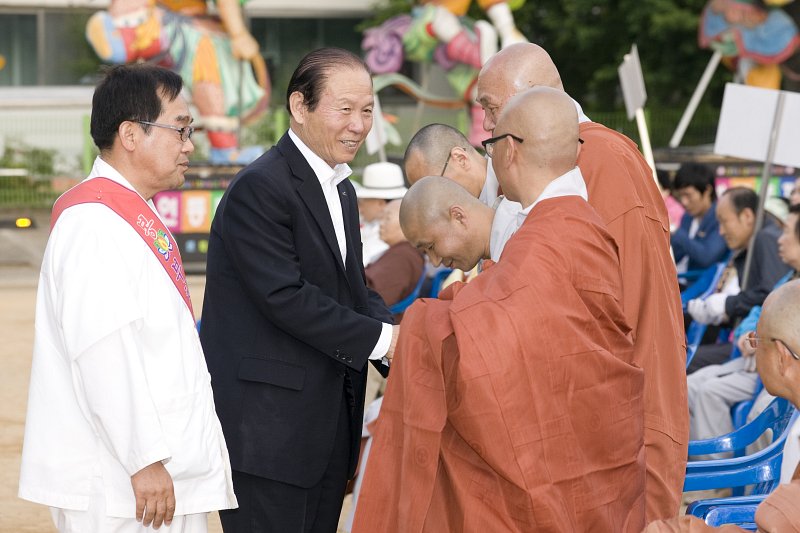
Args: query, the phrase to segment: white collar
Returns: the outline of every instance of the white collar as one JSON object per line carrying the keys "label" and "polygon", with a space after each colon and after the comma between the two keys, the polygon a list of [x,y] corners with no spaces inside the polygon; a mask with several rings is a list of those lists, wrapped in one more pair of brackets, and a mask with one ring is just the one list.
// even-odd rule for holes
{"label": "white collar", "polygon": [[536,205],[543,200],[566,196],[579,196],[585,200],[588,200],[588,194],[585,182],[582,176],[580,169],[576,166],[571,170],[560,176],[548,184],[536,200],[529,206],[521,210],[518,214],[518,227],[521,226],[527,216]]}
{"label": "white collar", "polygon": [[135,192],[141,196],[141,194],[134,188],[130,182],[126,179],[110,164],[102,159],[100,156],[97,156],[89,175],[84,181],[97,177],[105,177]]}
{"label": "white collar", "polygon": [[331,181],[334,188],[345,179],[353,173],[351,169],[346,163],[338,164],[333,168],[309,148],[299,137],[291,128],[288,131],[289,136],[310,166],[321,184]]}
{"label": "white collar", "polygon": [[591,122],[591,118],[590,120],[584,113],[581,106],[578,102],[573,99],[574,104],[575,104],[578,116],[578,120],[579,124],[582,123],[587,122]]}

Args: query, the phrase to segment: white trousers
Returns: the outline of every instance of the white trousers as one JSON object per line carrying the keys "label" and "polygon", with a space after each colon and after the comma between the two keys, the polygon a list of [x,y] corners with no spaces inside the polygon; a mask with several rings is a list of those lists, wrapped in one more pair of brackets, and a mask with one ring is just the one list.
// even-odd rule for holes
{"label": "white trousers", "polygon": [[148,527],[144,527],[133,518],[121,518],[107,516],[106,512],[105,497],[102,491],[102,478],[98,477],[93,480],[92,487],[92,496],[87,510],[73,510],[50,507],[51,516],[59,533],[204,533],[208,533],[208,513],[175,516],[169,526],[162,524],[158,530],[153,529],[152,524]]}
{"label": "white trousers", "polygon": [[[705,439],[722,435],[733,430],[730,409],[733,404],[753,398],[758,374],[744,370],[745,358],[738,358],[721,365],[709,365],[688,376],[688,397],[690,416],[690,440]],[[720,458],[716,453],[710,457]]]}

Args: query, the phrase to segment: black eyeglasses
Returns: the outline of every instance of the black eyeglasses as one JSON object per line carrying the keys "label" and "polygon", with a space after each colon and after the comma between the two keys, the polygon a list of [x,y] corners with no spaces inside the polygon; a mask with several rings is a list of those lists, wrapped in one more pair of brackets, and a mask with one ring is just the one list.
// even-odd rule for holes
{"label": "black eyeglasses", "polygon": [[510,133],[506,133],[501,135],[487,139],[481,142],[486,153],[490,157],[492,157],[494,149],[495,143],[507,137],[510,137],[514,140],[519,143],[523,143],[523,139]]}
{"label": "black eyeglasses", "polygon": [[[758,345],[763,339],[757,335],[753,330],[747,334],[746,338],[751,348],[756,349]],[[783,341],[779,339],[773,338],[766,339],[775,342],[780,342],[790,353],[796,360],[800,361],[800,356],[795,352]]]}
{"label": "black eyeglasses", "polygon": [[[523,143],[523,139],[510,133],[506,133],[501,135],[484,140],[482,144],[486,153],[491,158],[493,153],[495,143],[504,138],[510,137],[519,143]],[[580,138],[578,140],[580,144],[584,144],[584,140]]]}
{"label": "black eyeglasses", "polygon": [[440,176],[444,177],[444,174],[446,170],[449,163],[449,161],[451,157],[451,153],[449,151],[447,157],[447,158],[443,167],[439,175]]}
{"label": "black eyeglasses", "polygon": [[186,142],[191,138],[195,128],[190,126],[186,126],[179,128],[175,126],[145,121],[137,121],[138,123],[152,126],[157,127],[171,129],[177,131],[179,135],[182,142]]}

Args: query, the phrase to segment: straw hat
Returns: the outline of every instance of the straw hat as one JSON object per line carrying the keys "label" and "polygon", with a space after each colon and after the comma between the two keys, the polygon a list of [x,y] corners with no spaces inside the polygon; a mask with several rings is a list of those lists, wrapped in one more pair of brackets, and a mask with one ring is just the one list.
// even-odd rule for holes
{"label": "straw hat", "polygon": [[386,199],[389,200],[402,198],[407,190],[405,186],[402,170],[399,165],[388,162],[379,162],[367,165],[364,169],[361,186],[356,188],[357,197],[365,199],[372,198]]}

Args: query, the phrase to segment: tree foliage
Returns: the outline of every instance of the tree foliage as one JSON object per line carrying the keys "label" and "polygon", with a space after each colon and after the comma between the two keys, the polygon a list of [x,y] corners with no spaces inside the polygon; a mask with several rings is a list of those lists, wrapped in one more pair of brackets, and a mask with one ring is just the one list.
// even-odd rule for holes
{"label": "tree foliage", "polygon": [[[711,55],[709,51],[700,49],[697,43],[698,23],[706,0],[528,0],[515,14],[518,25],[526,36],[549,51],[559,68],[566,89],[589,107],[607,109],[621,105],[617,68],[633,43],[637,43],[649,99],[648,106],[669,107],[685,105]],[[712,100],[718,101],[726,75],[716,75],[710,91]]]}

